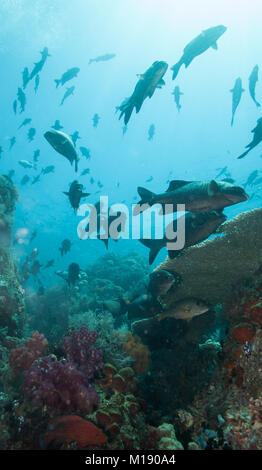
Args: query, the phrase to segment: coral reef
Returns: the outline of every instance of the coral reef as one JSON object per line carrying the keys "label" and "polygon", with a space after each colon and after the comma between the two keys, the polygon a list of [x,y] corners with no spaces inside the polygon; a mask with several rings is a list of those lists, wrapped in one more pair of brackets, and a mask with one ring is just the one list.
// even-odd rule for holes
{"label": "coral reef", "polygon": [[178,287],[176,291],[169,294],[165,297],[165,302],[169,304],[173,303],[183,298],[192,297],[200,298],[214,306],[218,304],[223,303],[230,299],[232,294],[232,287],[250,276],[259,269],[262,263],[262,239],[260,235],[262,228],[262,209],[255,209],[243,213],[223,224],[217,230],[218,236],[199,244],[189,248],[183,251],[180,256],[172,260],[168,258],[165,262],[159,265],[157,269],[164,269],[172,273],[177,273],[182,277],[182,282]]}

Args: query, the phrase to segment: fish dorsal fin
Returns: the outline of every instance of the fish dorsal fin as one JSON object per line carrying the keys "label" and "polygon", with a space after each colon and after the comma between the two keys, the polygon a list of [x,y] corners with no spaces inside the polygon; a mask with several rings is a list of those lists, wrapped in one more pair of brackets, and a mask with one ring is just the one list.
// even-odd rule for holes
{"label": "fish dorsal fin", "polygon": [[210,46],[212,47],[212,48],[216,50],[218,49],[217,43],[216,42]]}
{"label": "fish dorsal fin", "polygon": [[165,191],[168,192],[173,191],[190,183],[191,183],[191,181],[179,180],[172,180],[169,185],[167,190]]}
{"label": "fish dorsal fin", "polygon": [[213,180],[209,183],[208,188],[208,195],[212,197],[213,196],[220,191],[219,187],[216,181],[214,180]]}

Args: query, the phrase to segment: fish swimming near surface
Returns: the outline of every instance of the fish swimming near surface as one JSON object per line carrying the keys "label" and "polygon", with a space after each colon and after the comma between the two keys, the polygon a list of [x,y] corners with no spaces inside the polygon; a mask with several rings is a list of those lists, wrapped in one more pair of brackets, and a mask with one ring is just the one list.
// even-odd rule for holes
{"label": "fish swimming near surface", "polygon": [[223,25],[217,25],[219,26],[212,27],[202,31],[202,33],[195,38],[189,43],[185,47],[181,58],[171,69],[173,73],[172,79],[175,79],[182,65],[184,64],[186,68],[190,65],[194,58],[203,53],[210,48],[217,49],[217,41],[224,33],[228,29]]}
{"label": "fish swimming near surface", "polygon": [[23,89],[25,89],[30,79],[30,76],[29,71],[27,67],[25,67],[22,73]]}
{"label": "fish swimming near surface", "polygon": [[255,92],[256,84],[258,80],[258,71],[259,69],[258,65],[255,65],[249,77],[249,92],[252,99],[258,108],[259,107],[261,106],[259,102],[256,100],[255,96]]}
{"label": "fish swimming near surface", "polygon": [[30,124],[32,120],[31,118],[28,118],[24,119],[24,120],[18,128],[19,129],[20,129],[25,126],[29,124],[29,122]]}
{"label": "fish swimming near surface", "polygon": [[61,256],[63,256],[68,252],[70,251],[72,243],[71,242],[69,239],[65,239],[62,241],[61,248],[60,246],[59,250],[61,254]]}
{"label": "fish swimming near surface", "polygon": [[[213,212],[199,213],[191,213],[189,212],[185,214],[185,243],[184,248],[187,248],[203,241],[207,239],[210,235],[214,233],[221,224],[225,222],[226,216],[222,213],[211,211]],[[159,251],[169,243],[172,243],[172,240],[168,240],[166,235],[161,239],[140,239],[139,241],[144,245],[150,249],[149,254],[149,264],[151,265],[154,261]],[[181,250],[168,250],[168,256],[172,259],[181,253]],[[166,231],[169,229],[174,229],[176,225],[176,220],[173,221],[167,226]]]}
{"label": "fish swimming near surface", "polygon": [[176,209],[176,204],[185,204],[185,210],[192,212],[207,212],[215,210],[220,210],[224,208],[247,200],[248,196],[245,192],[243,188],[224,182],[212,180],[210,181],[194,181],[174,180],[170,182],[168,189],[164,193],[156,194],[144,188],[138,187],[138,192],[141,198],[138,204],[140,205],[134,207],[134,215],[137,215],[151,206],[155,204],[174,204],[174,212]]}
{"label": "fish swimming near surface", "polygon": [[79,149],[83,157],[84,156],[88,161],[91,158],[90,151],[89,149],[83,146],[79,147]]}
{"label": "fish swimming near surface", "polygon": [[90,173],[90,169],[88,168],[86,169],[85,169],[82,171],[80,176],[83,176]]}
{"label": "fish swimming near surface", "polygon": [[232,91],[232,113],[231,126],[233,126],[235,114],[237,108],[240,102],[242,94],[245,90],[242,87],[242,81],[240,77],[239,76],[236,80],[235,84],[233,89],[230,90],[231,93]]}
{"label": "fish swimming near surface", "polygon": [[35,93],[36,93],[39,87],[40,81],[40,77],[38,73],[35,78],[35,85],[34,89]]}
{"label": "fish swimming near surface", "polygon": [[80,270],[80,268],[78,264],[76,263],[71,263],[68,268],[68,276],[67,281],[69,285],[75,285],[75,284],[79,278]]}
{"label": "fish swimming near surface", "polygon": [[259,144],[262,140],[262,118],[260,118],[257,120],[257,124],[255,128],[251,131],[253,134],[253,140],[247,145],[246,146],[247,150],[239,156],[236,158],[240,159],[244,158],[249,152]]}
{"label": "fish swimming near surface", "polygon": [[35,63],[32,71],[29,78],[31,80],[41,72],[45,63],[47,59],[50,55],[48,52],[48,48],[46,47],[40,52],[41,56],[41,60]]}
{"label": "fish swimming near surface", "polygon": [[48,49],[49,48],[45,47],[44,48],[41,52],[40,50],[41,57],[42,55],[42,60],[45,61],[46,61],[47,57],[51,57],[51,56],[48,51]]}
{"label": "fish swimming near surface", "polygon": [[93,123],[93,127],[96,128],[97,128],[100,118],[100,116],[96,113],[95,113],[92,119]]}
{"label": "fish swimming near surface", "polygon": [[53,173],[55,169],[55,166],[54,165],[50,165],[48,166],[44,168],[43,167],[41,173],[44,174],[46,174]]}
{"label": "fish swimming near surface", "polygon": [[161,321],[166,318],[173,318],[178,319],[189,320],[196,316],[206,313],[209,309],[209,307],[206,303],[201,300],[193,298],[187,298],[177,302],[174,306],[170,307],[167,311],[159,315],[157,318],[158,321]]}
{"label": "fish swimming near surface", "polygon": [[214,178],[216,179],[223,175],[224,174],[228,173],[227,172],[228,167],[226,166],[222,168],[217,168],[217,171],[220,170],[216,177]]}
{"label": "fish swimming near surface", "polygon": [[71,164],[75,163],[75,171],[78,172],[78,161],[79,159],[73,143],[71,138],[66,134],[64,132],[53,129],[54,130],[47,131],[44,135],[45,138],[52,147],[59,153],[69,160]]}
{"label": "fish swimming near surface", "polygon": [[172,95],[174,95],[174,100],[176,104],[177,110],[180,111],[181,107],[180,100],[180,96],[184,94],[185,93],[181,92],[179,86],[175,86],[174,91],[173,90]]}
{"label": "fish swimming near surface", "polygon": [[81,68],[75,67],[68,70],[64,73],[62,75],[60,79],[55,79],[56,87],[56,89],[59,85],[63,86],[64,84],[77,76]]}
{"label": "fish swimming near surface", "polygon": [[17,100],[14,100],[13,105],[13,109],[15,115],[17,112]]}
{"label": "fish swimming near surface", "polygon": [[31,185],[32,184],[37,184],[35,183],[39,182],[41,175],[41,173],[39,174],[33,178]]}
{"label": "fish swimming near surface", "polygon": [[28,141],[31,142],[33,141],[36,134],[36,129],[34,128],[30,128],[28,131],[27,138],[28,136]]}
{"label": "fish swimming near surface", "polygon": [[124,123],[126,126],[128,122],[135,107],[137,113],[139,112],[143,103],[147,97],[151,98],[155,92],[156,88],[161,88],[165,83],[163,77],[165,74],[168,67],[167,63],[163,61],[155,61],[150,68],[147,69],[145,73],[139,76],[139,80],[135,88],[133,94],[129,98],[125,99],[121,105],[116,109],[120,111],[119,120],[124,114]]}
{"label": "fish swimming near surface", "polygon": [[94,62],[102,62],[107,61],[112,59],[117,55],[115,54],[111,54],[107,53],[109,54],[105,54],[89,60],[89,65]]}
{"label": "fish swimming near surface", "polygon": [[148,130],[148,140],[152,140],[155,134],[155,125],[153,124],[151,124]]}
{"label": "fish swimming near surface", "polygon": [[63,129],[63,126],[61,125],[59,120],[56,120],[53,126],[50,127],[54,129],[56,130],[60,130]]}
{"label": "fish swimming near surface", "polygon": [[15,144],[16,142],[16,138],[14,135],[13,137],[9,139],[9,144],[10,142],[9,149],[10,151]]}
{"label": "fish swimming near surface", "polygon": [[22,89],[23,88],[18,88],[17,97],[18,100],[20,104],[20,113],[24,112],[26,104],[26,96]]}
{"label": "fish swimming near surface", "polygon": [[151,176],[145,181],[149,183],[149,182],[153,181],[154,177],[153,179],[153,176]]}
{"label": "fish swimming near surface", "polygon": [[27,184],[29,182],[30,178],[28,175],[24,175],[24,176],[21,181],[20,184],[23,185]]}
{"label": "fish swimming near surface", "polygon": [[33,163],[30,162],[26,160],[21,160],[17,162],[23,167],[26,168],[34,168],[34,167]]}
{"label": "fish swimming near surface", "polygon": [[75,210],[79,208],[79,206],[81,199],[89,196],[91,194],[89,193],[85,193],[81,190],[83,190],[83,185],[79,183],[76,180],[72,182],[70,186],[69,192],[64,192],[65,195],[68,196],[70,203],[73,209]]}
{"label": "fish swimming near surface", "polygon": [[61,101],[60,106],[62,106],[63,105],[65,100],[70,96],[74,94],[75,86],[73,86],[71,87],[66,89],[66,91]]}
{"label": "fish swimming near surface", "polygon": [[160,270],[153,271],[149,277],[149,283],[147,289],[148,293],[152,295],[152,296],[156,298],[161,296],[165,296],[169,291],[175,287],[178,287],[181,283],[181,278],[178,274],[174,275],[165,270],[158,269]]}
{"label": "fish swimming near surface", "polygon": [[37,163],[40,155],[40,150],[38,149],[34,151],[33,157],[33,161],[36,163]]}
{"label": "fish swimming near surface", "polygon": [[71,138],[75,146],[76,146],[77,140],[81,139],[80,135],[79,137],[79,133],[80,132],[76,131],[74,133],[70,135]]}

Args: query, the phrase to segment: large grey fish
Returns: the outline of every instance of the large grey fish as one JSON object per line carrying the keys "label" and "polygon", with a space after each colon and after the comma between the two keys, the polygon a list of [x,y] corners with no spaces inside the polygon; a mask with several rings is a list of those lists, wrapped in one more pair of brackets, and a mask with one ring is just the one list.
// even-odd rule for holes
{"label": "large grey fish", "polygon": [[70,186],[69,192],[64,192],[64,194],[68,196],[69,200],[71,205],[74,210],[79,208],[79,206],[81,199],[90,195],[90,193],[85,193],[81,190],[83,190],[83,185],[79,183],[76,180],[72,182]]}
{"label": "large grey fish", "polygon": [[62,75],[60,79],[56,79],[55,78],[56,88],[60,85],[62,86],[68,81],[77,76],[81,68],[75,67],[68,70],[64,73]]}
{"label": "large grey fish", "polygon": [[107,53],[107,54],[102,55],[95,58],[89,60],[89,64],[93,63],[94,62],[100,62],[107,61],[112,59],[117,55],[115,54],[111,54]]}
{"label": "large grey fish", "polygon": [[181,66],[184,64],[186,68],[187,68],[195,57],[203,53],[212,46],[213,49],[217,49],[217,41],[227,29],[224,25],[217,25],[219,26],[212,27],[202,31],[202,33],[192,40],[184,49],[183,54],[181,58],[171,69],[173,73],[172,79],[175,79],[179,71]]}
{"label": "large grey fish", "polygon": [[235,82],[234,87],[234,88],[229,91],[232,93],[232,115],[231,126],[233,126],[235,113],[238,106],[240,102],[242,94],[245,90],[242,87],[242,81],[240,77],[238,77]]}
{"label": "large grey fish", "polygon": [[260,118],[257,120],[257,124],[255,128],[251,131],[253,134],[253,140],[245,147],[249,150],[247,150],[239,156],[236,158],[241,159],[244,157],[254,148],[262,141],[262,118]]}
{"label": "large grey fish", "polygon": [[257,107],[259,107],[261,106],[259,102],[256,100],[255,95],[255,90],[256,84],[258,80],[258,69],[259,69],[258,65],[255,65],[249,77],[249,89],[250,95]]}
{"label": "large grey fish", "polygon": [[196,316],[200,315],[208,311],[209,309],[207,304],[201,300],[193,298],[188,298],[177,302],[174,306],[172,306],[166,311],[158,316],[156,320],[161,321],[166,318],[171,318],[189,320]]}
{"label": "large grey fish", "polygon": [[[213,211],[205,213],[193,214],[189,212],[185,214],[185,248],[192,246],[203,241],[216,231],[219,225],[226,221],[226,217],[224,214]],[[138,240],[144,245],[150,249],[149,254],[149,264],[151,265],[154,261],[157,255],[162,248],[166,246],[169,241],[165,235],[162,239],[144,239]],[[167,255],[172,259],[178,255],[182,250],[169,250]],[[169,224],[168,228],[173,228],[176,224],[176,220]]]}
{"label": "large grey fish", "polygon": [[[138,192],[141,197],[141,199],[138,204],[134,208],[134,215],[138,215],[142,211],[147,209],[147,205],[151,206],[155,204],[172,204],[175,206],[177,204],[185,204],[185,210],[192,212],[207,212],[215,210],[220,210],[224,208],[247,200],[248,196],[242,188],[226,182],[212,180],[210,181],[192,181],[174,180],[170,182],[168,189],[164,193],[156,194],[142,187],[138,187]],[[177,209],[174,206],[174,211]]]}
{"label": "large grey fish", "polygon": [[163,77],[168,67],[167,63],[163,61],[155,61],[149,69],[147,69],[145,73],[139,76],[139,80],[136,86],[132,95],[128,98],[123,101],[121,105],[116,109],[120,111],[119,120],[124,114],[124,122],[126,126],[131,116],[132,112],[135,107],[137,113],[138,113],[144,101],[147,97],[151,98],[154,93],[156,88],[161,88],[165,83]]}
{"label": "large grey fish", "polygon": [[180,101],[180,96],[184,94],[184,93],[181,92],[179,86],[177,86],[174,88],[174,92],[173,90],[172,95],[174,95],[174,100],[176,104],[176,106],[179,112],[181,108]]}
{"label": "large grey fish", "polygon": [[59,153],[65,157],[70,161],[71,165],[75,162],[75,171],[78,172],[78,161],[79,159],[75,147],[71,138],[64,132],[53,129],[46,132],[44,135],[45,138],[54,149]]}

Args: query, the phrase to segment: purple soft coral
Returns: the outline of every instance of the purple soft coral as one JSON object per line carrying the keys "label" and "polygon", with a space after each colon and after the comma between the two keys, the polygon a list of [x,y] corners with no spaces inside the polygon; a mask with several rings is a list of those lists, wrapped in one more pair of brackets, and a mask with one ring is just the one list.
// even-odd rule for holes
{"label": "purple soft coral", "polygon": [[89,331],[86,326],[82,326],[79,330],[74,330],[71,337],[65,337],[63,341],[63,349],[66,355],[67,359],[76,365],[78,369],[90,379],[94,377],[95,372],[103,368],[102,355],[102,351],[97,349],[93,346],[95,342],[98,337],[98,333],[95,331]]}

